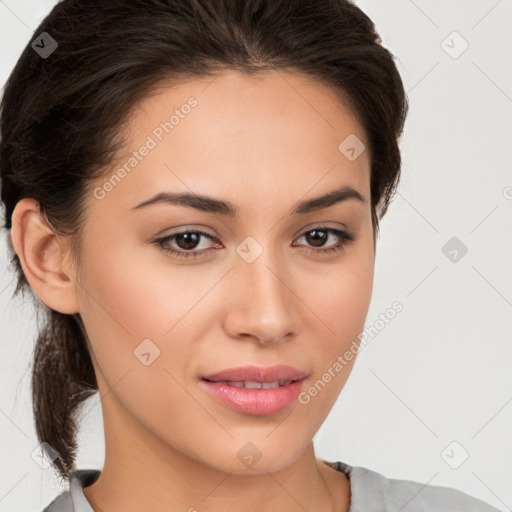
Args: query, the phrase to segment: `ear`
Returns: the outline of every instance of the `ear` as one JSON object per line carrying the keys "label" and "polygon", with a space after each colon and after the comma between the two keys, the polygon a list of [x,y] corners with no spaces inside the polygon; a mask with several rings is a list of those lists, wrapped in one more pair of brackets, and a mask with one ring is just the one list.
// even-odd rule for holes
{"label": "ear", "polygon": [[73,314],[79,312],[78,303],[76,295],[76,279],[72,269],[66,266],[66,261],[71,261],[68,249],[68,245],[62,237],[58,236],[40,212],[39,202],[31,198],[24,198],[17,203],[13,212],[11,233],[13,249],[18,256],[25,275],[31,287],[42,302],[52,309],[65,314]]}

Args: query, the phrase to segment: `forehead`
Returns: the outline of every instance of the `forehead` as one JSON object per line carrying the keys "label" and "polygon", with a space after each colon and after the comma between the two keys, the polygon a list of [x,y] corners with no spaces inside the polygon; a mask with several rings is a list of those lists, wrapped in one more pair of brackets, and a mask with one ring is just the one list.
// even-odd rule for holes
{"label": "forehead", "polygon": [[[151,94],[136,105],[128,121],[128,126],[133,136],[142,135],[137,128],[147,131],[151,124],[171,119],[173,112],[180,117],[172,121],[173,136],[180,133],[174,127],[191,112],[204,135],[208,132],[208,124],[215,123],[211,128],[226,130],[230,128],[241,135],[251,131],[254,136],[258,128],[264,128],[269,135],[275,135],[275,130],[290,127],[276,142],[283,139],[289,133],[293,133],[293,128],[306,122],[311,124],[303,136],[313,138],[316,132],[325,137],[327,133],[334,142],[342,135],[351,132],[364,140],[365,136],[355,113],[349,104],[348,97],[345,92],[322,83],[300,72],[271,70],[259,71],[250,75],[227,69],[214,76],[184,79],[167,85],[164,81]],[[192,112],[185,105],[193,97],[197,103]]]}
{"label": "forehead", "polygon": [[[125,125],[127,144],[111,170],[111,174],[124,165],[126,176],[110,195],[122,200],[123,195],[132,207],[134,197],[142,199],[163,189],[191,192],[196,190],[222,196],[228,192],[259,195],[259,199],[275,197],[275,189],[285,190],[298,199],[311,191],[311,196],[347,183],[364,193],[369,187],[369,151],[364,151],[355,159],[349,159],[344,151],[348,142],[357,141],[368,146],[363,128],[338,91],[299,72],[272,71],[258,72],[252,75],[234,71],[225,71],[215,76],[200,78],[190,78],[171,84],[161,85],[132,110]],[[148,148],[134,162],[133,151]]]}

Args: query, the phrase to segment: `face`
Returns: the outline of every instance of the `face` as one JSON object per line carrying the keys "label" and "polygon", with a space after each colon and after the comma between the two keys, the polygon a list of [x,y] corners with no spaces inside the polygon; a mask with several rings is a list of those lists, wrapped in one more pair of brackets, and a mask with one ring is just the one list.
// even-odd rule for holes
{"label": "face", "polygon": [[[209,81],[196,79],[167,87],[140,103],[129,119],[127,149],[104,178],[97,180],[88,195],[86,228],[77,295],[81,315],[89,337],[102,400],[106,435],[125,440],[125,447],[153,448],[164,457],[179,454],[226,472],[276,471],[290,465],[304,451],[332,408],[351,371],[355,359],[342,358],[363,330],[371,296],[374,264],[374,245],[370,201],[370,155],[364,150],[357,158],[341,144],[348,136],[366,143],[365,132],[332,90],[298,73],[262,72],[250,77],[230,70]],[[227,369],[250,366],[266,369],[279,364],[295,368],[304,378],[279,389],[246,390],[230,384],[207,384],[203,378]],[[329,201],[310,201],[343,189],[356,191]],[[190,195],[188,199],[171,198],[147,202],[159,194]],[[257,375],[228,376],[228,380],[258,380]],[[254,468],[243,461],[246,454],[260,459]],[[267,382],[289,374],[259,376]]]}

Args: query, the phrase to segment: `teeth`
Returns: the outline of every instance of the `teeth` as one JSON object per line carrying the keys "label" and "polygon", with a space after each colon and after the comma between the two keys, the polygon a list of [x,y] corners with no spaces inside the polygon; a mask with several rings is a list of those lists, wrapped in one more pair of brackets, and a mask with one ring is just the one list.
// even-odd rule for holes
{"label": "teeth", "polygon": [[261,382],[253,381],[243,381],[243,386],[247,389],[261,389],[262,385],[262,383]]}
{"label": "teeth", "polygon": [[284,386],[288,385],[294,381],[290,380],[278,380],[280,381],[269,382],[247,381],[215,381],[216,384],[221,384],[228,385],[233,387],[251,389],[273,389]]}
{"label": "teeth", "polygon": [[292,381],[286,381],[282,380],[282,381],[267,382],[249,381],[223,381],[217,383],[226,384],[235,387],[239,388],[254,389],[272,389],[280,387],[288,384]]}

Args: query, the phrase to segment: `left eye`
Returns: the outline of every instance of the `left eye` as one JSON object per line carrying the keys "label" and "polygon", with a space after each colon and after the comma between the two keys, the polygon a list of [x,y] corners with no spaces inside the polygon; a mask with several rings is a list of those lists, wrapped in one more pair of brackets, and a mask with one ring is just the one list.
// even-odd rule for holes
{"label": "left eye", "polygon": [[[205,249],[197,251],[193,251],[202,237],[215,240],[212,236],[205,232],[197,230],[187,230],[156,239],[153,243],[166,252],[181,258],[195,258],[198,256],[204,256],[212,249]],[[307,249],[307,252],[314,254],[322,254],[330,252],[339,252],[347,245],[355,240],[354,235],[348,232],[332,228],[318,227],[304,233],[299,239],[304,237],[308,239],[308,243],[323,244],[332,235],[340,240],[333,245],[326,247],[321,247],[313,245],[313,249]],[[174,240],[178,247],[178,251],[168,243]]]}

